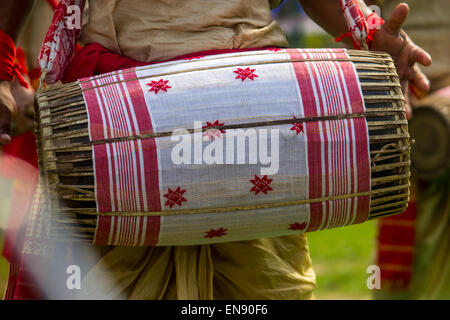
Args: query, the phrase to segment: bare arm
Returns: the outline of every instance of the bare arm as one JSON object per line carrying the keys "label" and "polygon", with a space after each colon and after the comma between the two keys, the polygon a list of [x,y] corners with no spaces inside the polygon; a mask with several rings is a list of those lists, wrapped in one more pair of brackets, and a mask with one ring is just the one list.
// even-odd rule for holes
{"label": "bare arm", "polygon": [[[6,33],[16,42],[22,27],[23,27],[29,15],[34,4],[34,0],[0,0],[0,29]],[[10,125],[16,111],[16,104],[10,89],[11,83],[8,81],[0,80],[0,144],[8,143],[11,139],[10,134]]]}
{"label": "bare arm", "polygon": [[[337,0],[299,0],[299,2],[306,13],[309,17],[331,35],[336,37],[348,31],[344,16],[342,13],[339,1]],[[363,9],[368,7],[361,1],[357,1],[361,9],[365,13]]]}

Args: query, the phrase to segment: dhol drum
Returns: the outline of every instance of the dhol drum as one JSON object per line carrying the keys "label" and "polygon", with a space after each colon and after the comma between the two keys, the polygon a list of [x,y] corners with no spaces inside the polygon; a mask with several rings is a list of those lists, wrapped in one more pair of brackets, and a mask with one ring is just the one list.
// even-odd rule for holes
{"label": "dhol drum", "polygon": [[80,80],[74,83],[53,85],[38,93],[37,128],[43,210],[51,211],[51,233],[54,239],[65,241],[87,241],[101,245],[144,246],[189,245],[246,240],[308,232],[349,225],[404,211],[409,200],[410,144],[403,97],[394,65],[389,55],[383,53],[334,49],[269,49],[195,57],[123,70]]}
{"label": "dhol drum", "polygon": [[415,141],[412,147],[411,151],[412,171],[420,178],[426,180],[431,180],[437,178],[449,170],[450,166],[450,87],[446,87],[420,100],[414,105],[413,112],[413,117],[409,122],[409,129],[411,136]]}

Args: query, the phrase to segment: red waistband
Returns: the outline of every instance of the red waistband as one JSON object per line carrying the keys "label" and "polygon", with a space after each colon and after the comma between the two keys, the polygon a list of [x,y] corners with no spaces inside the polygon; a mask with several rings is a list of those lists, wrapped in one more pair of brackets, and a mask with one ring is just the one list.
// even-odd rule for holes
{"label": "red waistband", "polygon": [[98,43],[90,43],[82,48],[74,57],[71,62],[66,71],[63,81],[65,83],[71,82],[76,80],[82,78],[128,68],[147,65],[164,62],[203,56],[237,52],[261,50],[268,49],[266,48],[255,48],[233,49],[208,50],[187,54],[163,61],[151,62],[143,62],[132,59],[110,51]]}

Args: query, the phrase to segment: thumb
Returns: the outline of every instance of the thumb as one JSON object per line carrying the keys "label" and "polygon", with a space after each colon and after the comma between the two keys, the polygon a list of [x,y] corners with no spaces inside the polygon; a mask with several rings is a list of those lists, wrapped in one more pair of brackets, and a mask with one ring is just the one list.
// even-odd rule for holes
{"label": "thumb", "polygon": [[408,16],[409,12],[409,6],[405,3],[401,3],[395,8],[391,16],[383,25],[383,27],[388,33],[396,35],[400,32],[401,27],[406,20]]}

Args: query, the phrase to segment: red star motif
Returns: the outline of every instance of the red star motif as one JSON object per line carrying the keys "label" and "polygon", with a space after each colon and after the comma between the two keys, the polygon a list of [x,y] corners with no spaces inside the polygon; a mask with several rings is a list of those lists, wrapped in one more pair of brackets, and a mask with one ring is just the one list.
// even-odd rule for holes
{"label": "red star motif", "polygon": [[294,223],[289,225],[289,230],[303,230],[305,229],[307,225],[306,222],[304,222],[300,224],[296,222]]}
{"label": "red star motif", "polygon": [[248,67],[245,69],[238,68],[236,71],[232,71],[237,74],[238,74],[235,79],[239,79],[239,78],[243,81],[247,79],[247,78],[253,80],[254,80],[254,77],[258,77],[258,75],[254,74],[254,71],[257,69],[251,69]]}
{"label": "red star motif", "polygon": [[206,126],[201,127],[204,128],[212,128],[214,129],[209,129],[204,132],[203,136],[208,136],[211,142],[216,137],[220,138],[225,131],[221,129],[217,129],[217,127],[222,126],[225,124],[223,123],[219,123],[219,121],[217,120],[213,123],[207,121],[206,124]]}
{"label": "red star motif", "polygon": [[254,192],[255,192],[255,196],[256,195],[260,192],[267,194],[267,190],[268,191],[274,190],[268,185],[272,182],[273,179],[268,179],[266,174],[265,176],[264,174],[263,178],[259,178],[256,174],[255,176],[255,179],[249,181],[255,186],[249,191]]}
{"label": "red star motif", "polygon": [[151,81],[151,83],[147,83],[148,86],[151,86],[151,88],[149,91],[149,92],[154,91],[156,95],[160,90],[167,92],[167,89],[172,87],[166,84],[170,81],[168,80],[161,79],[158,81]]}
{"label": "red star motif", "polygon": [[209,231],[205,232],[206,236],[205,234],[204,238],[209,238],[220,237],[226,235],[228,230],[225,228],[224,228],[220,227],[222,228],[216,229],[218,230],[212,229]]}
{"label": "red star motif", "polygon": [[170,190],[172,189],[168,188],[168,193],[167,193],[163,196],[168,199],[165,203],[165,206],[169,206],[171,208],[176,204],[180,206],[182,206],[182,202],[188,201],[183,197],[183,194],[187,191],[185,190],[181,190],[180,186],[178,186],[176,190]]}
{"label": "red star motif", "polygon": [[[291,124],[294,126],[289,129],[291,130],[295,130],[297,135],[301,133],[299,132],[304,132],[304,128],[302,123],[298,122],[295,122]],[[292,118],[297,119],[295,116]]]}
{"label": "red star motif", "polygon": [[194,56],[190,57],[186,57],[182,59],[184,60],[188,60],[199,59],[204,57],[206,56]]}
{"label": "red star motif", "polygon": [[283,49],[280,48],[271,48],[267,49],[267,50],[275,52],[277,52]]}

